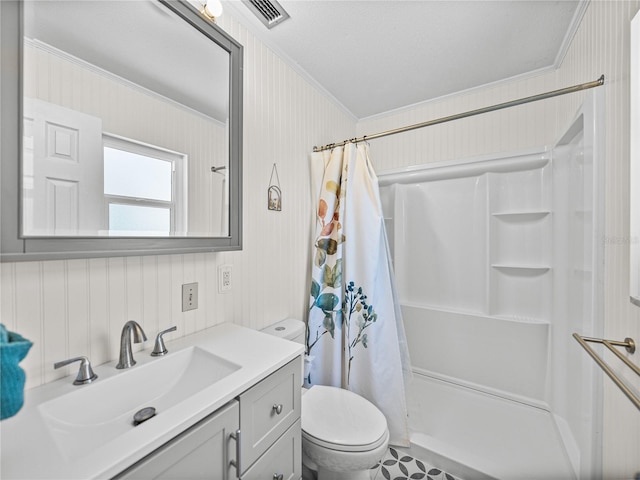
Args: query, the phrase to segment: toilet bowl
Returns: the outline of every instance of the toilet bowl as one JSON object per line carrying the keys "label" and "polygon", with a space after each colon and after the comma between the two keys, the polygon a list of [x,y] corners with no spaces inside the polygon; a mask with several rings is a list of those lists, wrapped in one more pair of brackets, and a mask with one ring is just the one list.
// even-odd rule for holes
{"label": "toilet bowl", "polygon": [[310,388],[302,397],[302,428],[303,462],[308,467],[318,472],[318,480],[369,479],[369,470],[376,465],[384,455],[388,446],[389,434],[385,417],[373,404],[364,398],[350,391],[336,387],[316,385]]}
{"label": "toilet bowl", "polygon": [[[303,479],[317,475],[317,480],[369,480],[370,476],[369,470],[376,465],[384,455],[388,447],[389,435],[386,419],[377,407],[367,400],[353,392],[337,387],[317,385],[303,391],[301,421],[302,427]],[[298,320],[287,319],[270,326],[262,331],[304,344],[304,323]]]}

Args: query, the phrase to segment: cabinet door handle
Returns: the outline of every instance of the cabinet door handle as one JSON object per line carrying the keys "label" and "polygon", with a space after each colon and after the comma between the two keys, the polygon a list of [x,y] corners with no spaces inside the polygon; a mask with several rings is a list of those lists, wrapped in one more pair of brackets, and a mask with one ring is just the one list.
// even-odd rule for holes
{"label": "cabinet door handle", "polygon": [[242,472],[241,459],[241,432],[239,428],[238,431],[230,433],[230,437],[235,440],[236,444],[236,456],[235,460],[231,460],[229,463],[236,469],[236,477],[240,480]]}
{"label": "cabinet door handle", "polygon": [[283,405],[281,404],[274,404],[272,408],[278,415],[282,413],[283,407]]}
{"label": "cabinet door handle", "polygon": [[274,479],[272,480],[283,480],[284,476],[283,474],[274,473],[272,478]]}

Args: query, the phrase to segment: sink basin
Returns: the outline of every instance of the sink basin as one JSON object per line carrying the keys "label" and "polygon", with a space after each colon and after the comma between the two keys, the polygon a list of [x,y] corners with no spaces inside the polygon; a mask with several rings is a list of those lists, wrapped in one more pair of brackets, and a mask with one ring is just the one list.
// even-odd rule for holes
{"label": "sink basin", "polygon": [[134,427],[133,418],[135,413],[146,407],[155,407],[157,416],[146,421],[153,422],[165,412],[185,401],[194,395],[238,370],[239,366],[197,347],[190,347],[120,372],[115,375],[78,388],[78,390],[41,404],[38,409],[48,430],[63,454],[70,459],[96,449],[136,428],[144,428],[145,422]]}

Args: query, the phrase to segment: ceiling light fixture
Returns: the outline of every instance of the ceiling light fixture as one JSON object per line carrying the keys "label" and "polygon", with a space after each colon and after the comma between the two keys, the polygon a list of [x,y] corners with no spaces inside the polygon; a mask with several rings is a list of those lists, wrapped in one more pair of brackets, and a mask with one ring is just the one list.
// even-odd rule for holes
{"label": "ceiling light fixture", "polygon": [[223,14],[223,8],[220,0],[205,0],[201,10],[201,12],[205,17],[213,22]]}

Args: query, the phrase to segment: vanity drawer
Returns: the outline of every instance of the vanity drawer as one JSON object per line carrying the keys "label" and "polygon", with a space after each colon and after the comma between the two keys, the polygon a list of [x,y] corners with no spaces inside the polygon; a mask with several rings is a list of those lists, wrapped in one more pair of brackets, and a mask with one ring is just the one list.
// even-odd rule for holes
{"label": "vanity drawer", "polygon": [[247,467],[251,465],[286,431],[300,418],[301,410],[301,359],[298,357],[240,395],[240,429],[242,433],[241,452],[242,464]]}
{"label": "vanity drawer", "polygon": [[242,475],[242,480],[250,480],[279,479],[282,474],[282,480],[296,480],[300,479],[302,475],[301,442],[301,420],[298,420],[276,442],[257,462]]}

